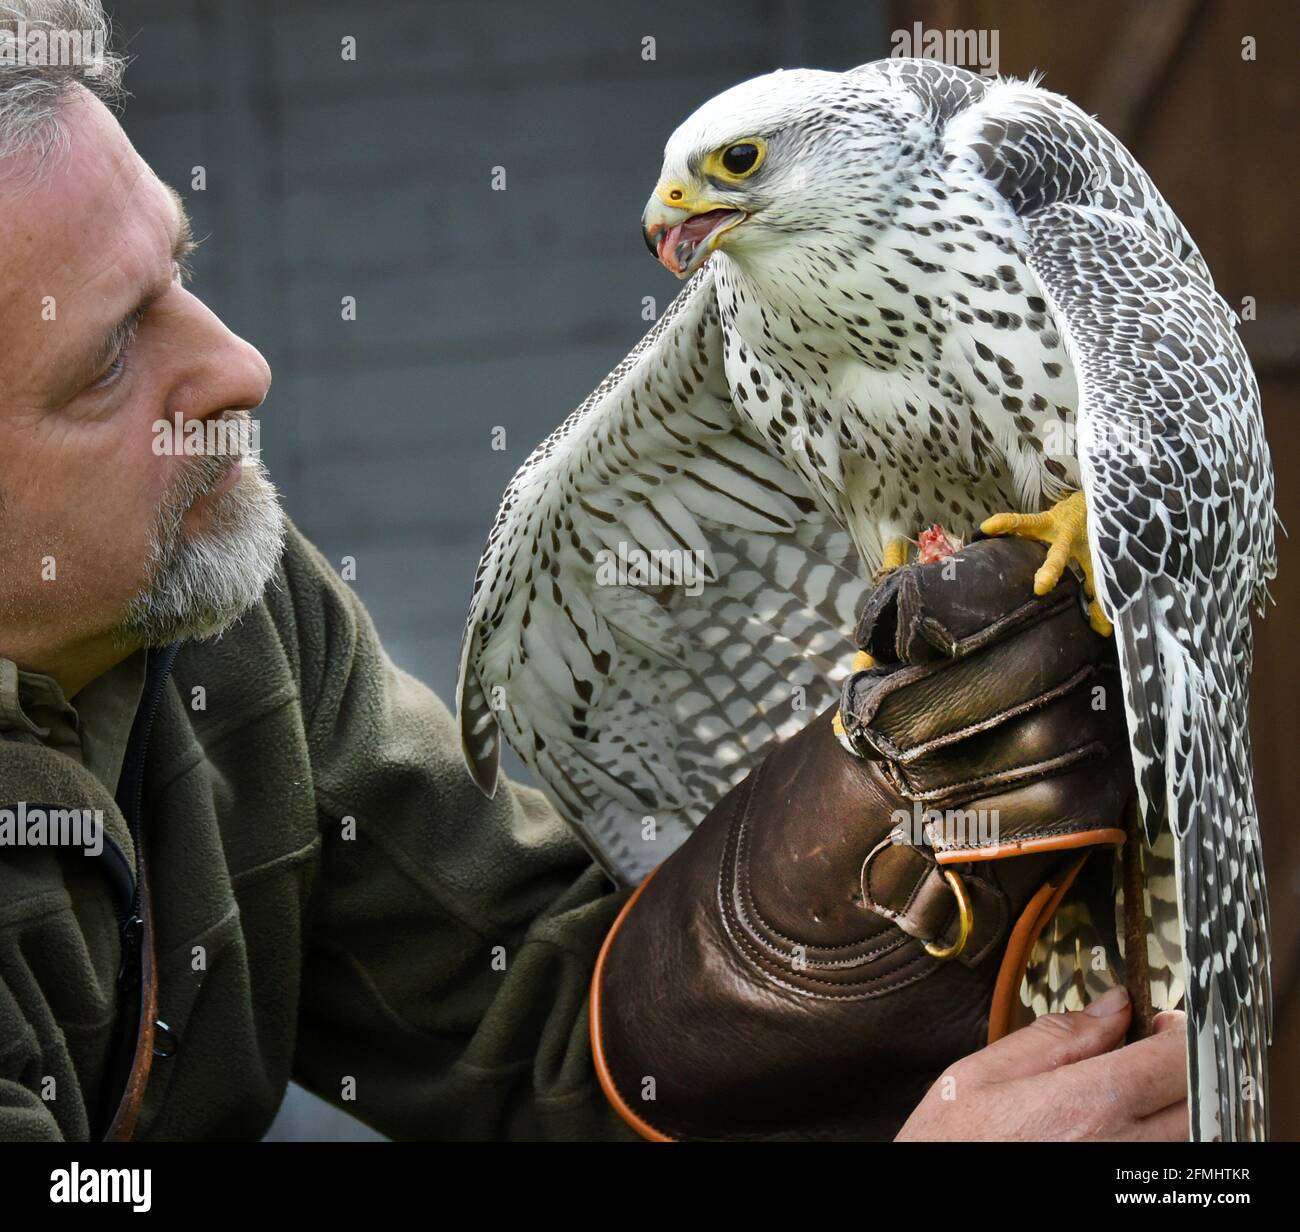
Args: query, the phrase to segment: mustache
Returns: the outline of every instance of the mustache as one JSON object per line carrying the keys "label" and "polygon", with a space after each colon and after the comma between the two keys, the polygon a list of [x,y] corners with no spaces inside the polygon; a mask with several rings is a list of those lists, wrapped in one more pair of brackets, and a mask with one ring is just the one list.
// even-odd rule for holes
{"label": "mustache", "polygon": [[222,415],[219,421],[234,426],[224,439],[236,441],[236,447],[221,453],[205,453],[188,460],[175,483],[168,493],[165,503],[169,508],[184,511],[224,480],[234,466],[246,460],[256,460],[259,451],[245,445],[251,423],[251,416],[243,411]]}
{"label": "mustache", "polygon": [[195,491],[196,495],[203,495],[217,485],[242,458],[242,455],[202,455],[192,461],[186,469],[186,478],[178,485],[186,489]]}

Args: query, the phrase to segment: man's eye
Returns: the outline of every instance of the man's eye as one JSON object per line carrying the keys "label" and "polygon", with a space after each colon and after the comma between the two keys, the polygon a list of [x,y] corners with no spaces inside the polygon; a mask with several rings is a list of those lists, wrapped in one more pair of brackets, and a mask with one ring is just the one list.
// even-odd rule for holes
{"label": "man's eye", "polygon": [[115,384],[121,377],[127,366],[127,348],[123,348],[104,372],[87,388],[94,390],[99,390]]}

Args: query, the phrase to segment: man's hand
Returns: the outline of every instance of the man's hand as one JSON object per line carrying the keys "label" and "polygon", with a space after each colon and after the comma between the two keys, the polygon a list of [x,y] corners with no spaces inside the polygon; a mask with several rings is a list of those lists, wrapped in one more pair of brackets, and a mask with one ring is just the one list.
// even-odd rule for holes
{"label": "man's hand", "polygon": [[1155,1036],[1123,1047],[1131,1010],[1126,989],[1117,986],[1083,1011],[1045,1016],[950,1067],[925,1096],[897,1136],[897,1141],[1187,1140],[1188,1134],[1186,1055],[1183,1013],[1175,1011],[1157,1015]]}

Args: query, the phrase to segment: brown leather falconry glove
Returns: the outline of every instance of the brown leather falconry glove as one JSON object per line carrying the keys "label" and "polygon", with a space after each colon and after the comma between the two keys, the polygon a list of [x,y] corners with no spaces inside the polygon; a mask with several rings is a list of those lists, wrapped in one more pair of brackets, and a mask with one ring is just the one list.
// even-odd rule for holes
{"label": "brown leather falconry glove", "polygon": [[1120,844],[1132,776],[1113,644],[1091,631],[1075,579],[1068,572],[1051,594],[1035,597],[1032,578],[1045,557],[1041,544],[1002,538],[976,542],[946,562],[897,568],[870,594],[856,637],[877,665],[849,676],[840,701],[841,733],[830,710],[776,750],[718,804],[688,841],[641,885],[610,932],[594,973],[591,1000],[592,1049],[605,1092],[624,1118],[646,1137],[659,1139],[892,1138],[943,1068],[1006,1032],[1030,948],[1091,851]]}

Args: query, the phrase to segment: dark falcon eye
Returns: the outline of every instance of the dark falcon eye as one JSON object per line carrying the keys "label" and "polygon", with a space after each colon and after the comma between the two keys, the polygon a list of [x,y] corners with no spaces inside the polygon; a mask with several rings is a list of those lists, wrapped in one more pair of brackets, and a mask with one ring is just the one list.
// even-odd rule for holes
{"label": "dark falcon eye", "polygon": [[758,147],[752,143],[740,143],[727,147],[722,156],[722,164],[727,171],[734,175],[742,175],[753,168],[758,158]]}

